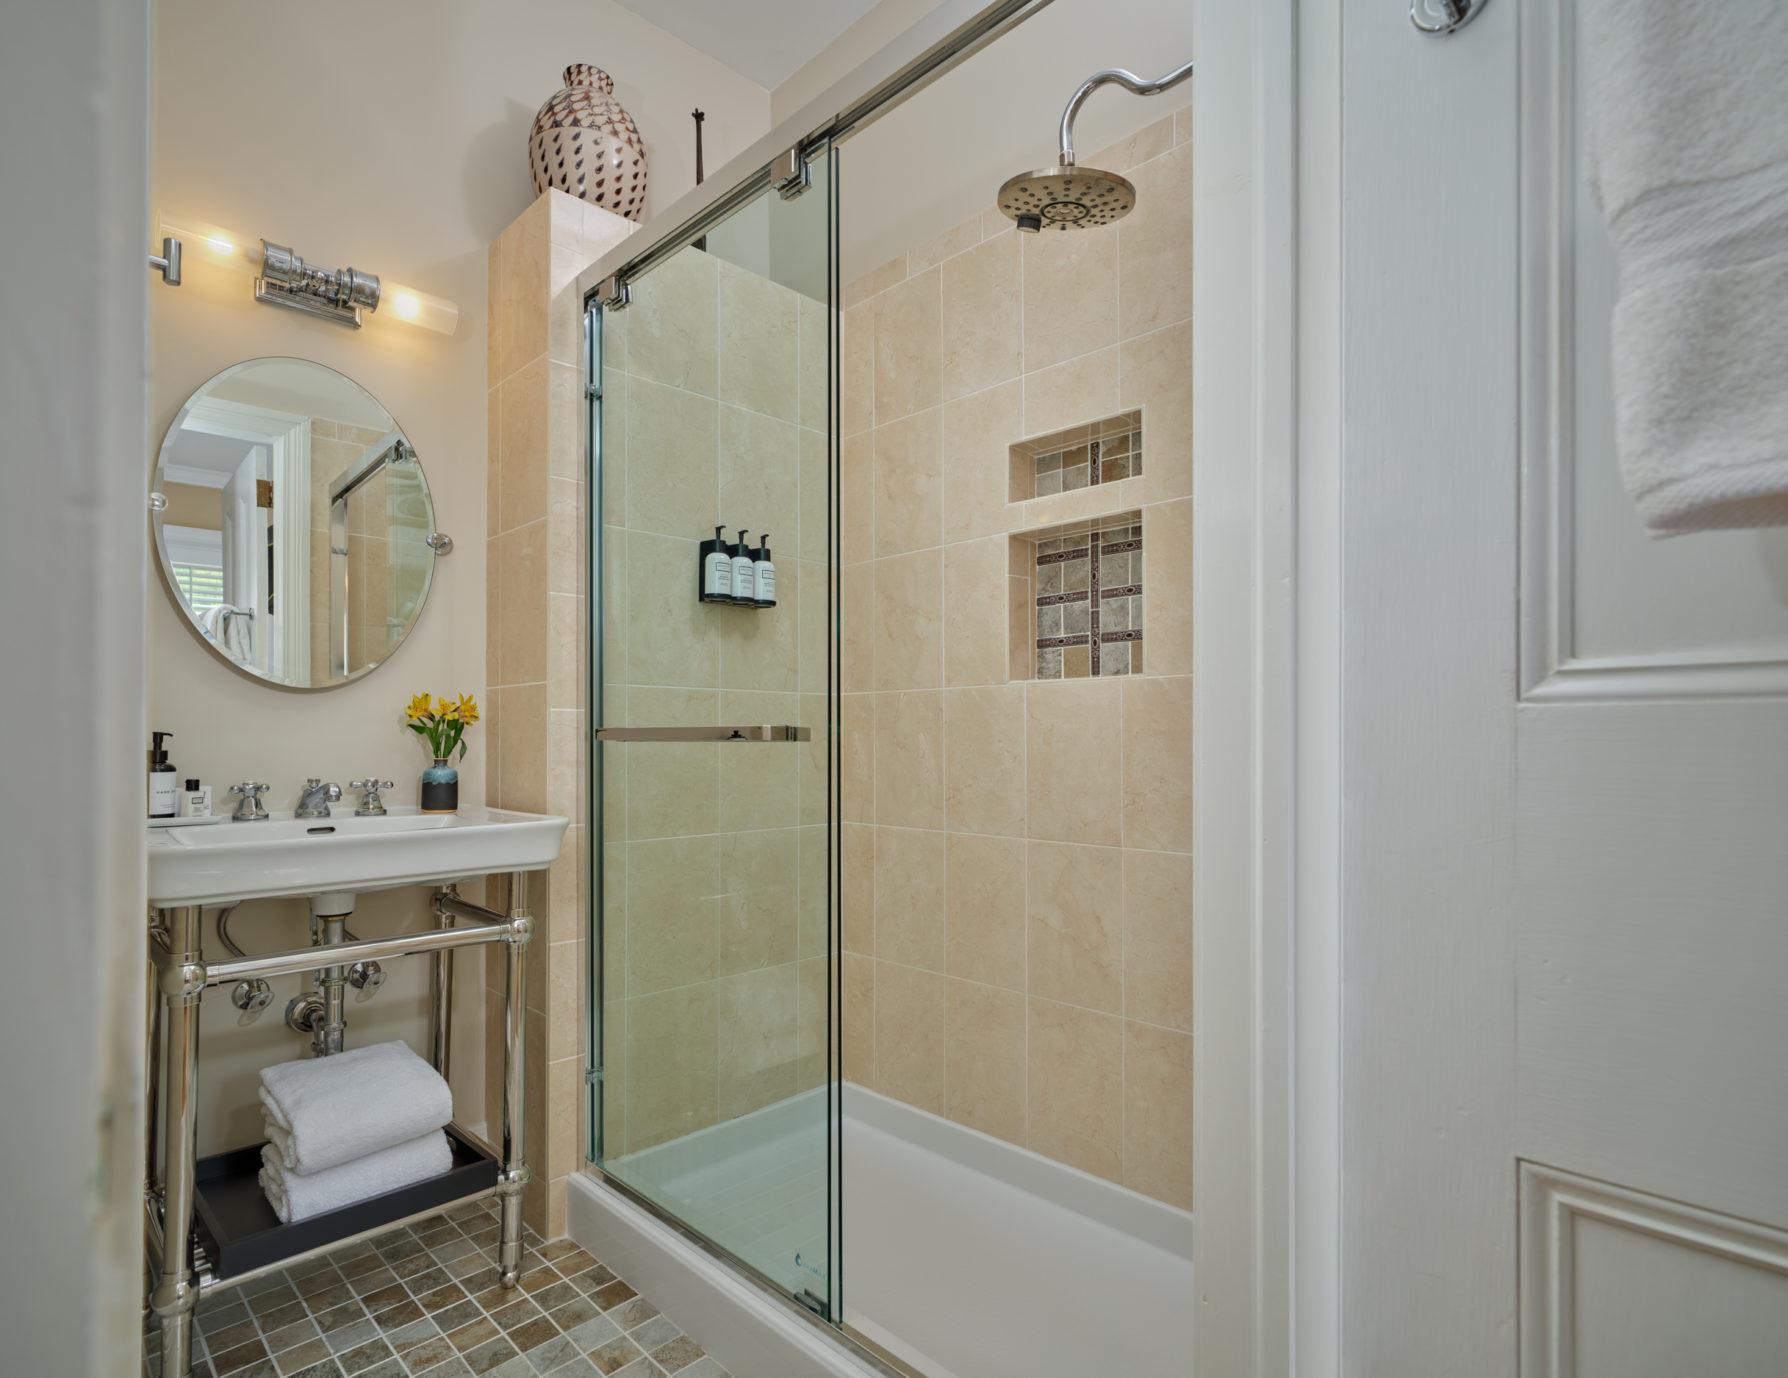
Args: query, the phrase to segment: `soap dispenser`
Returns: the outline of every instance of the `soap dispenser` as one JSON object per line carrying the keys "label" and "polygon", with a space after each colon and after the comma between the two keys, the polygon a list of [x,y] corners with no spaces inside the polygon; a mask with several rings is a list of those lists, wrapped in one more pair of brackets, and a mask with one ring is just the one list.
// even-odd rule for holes
{"label": "soap dispenser", "polygon": [[198,818],[209,817],[211,813],[211,788],[202,785],[198,778],[190,778],[185,781],[184,786],[178,797],[178,816],[184,818]]}
{"label": "soap dispenser", "polygon": [[168,760],[167,752],[163,745],[164,739],[174,734],[164,731],[156,731],[152,733],[153,745],[148,776],[148,815],[153,818],[171,818],[176,816],[178,792],[175,767]]}
{"label": "soap dispenser", "polygon": [[699,597],[701,601],[727,603],[732,602],[733,570],[733,551],[724,538],[724,526],[716,526],[714,539],[700,542],[700,564],[698,572]]}
{"label": "soap dispenser", "polygon": [[755,605],[759,607],[771,607],[775,605],[775,569],[772,559],[768,532],[761,536],[754,560],[755,592]]}
{"label": "soap dispenser", "polygon": [[734,546],[732,602],[749,606],[756,603],[755,581],[755,555],[748,543],[747,532],[742,529],[739,534],[739,542]]}

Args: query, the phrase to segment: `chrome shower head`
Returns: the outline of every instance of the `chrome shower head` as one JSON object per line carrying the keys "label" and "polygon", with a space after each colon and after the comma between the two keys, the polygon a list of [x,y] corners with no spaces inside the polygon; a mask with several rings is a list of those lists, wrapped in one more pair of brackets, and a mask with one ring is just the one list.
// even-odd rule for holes
{"label": "chrome shower head", "polygon": [[1037,232],[1047,228],[1061,229],[1090,228],[1115,222],[1135,208],[1135,187],[1120,174],[1076,166],[1073,143],[1073,122],[1080,108],[1093,91],[1104,84],[1116,83],[1141,96],[1154,95],[1189,78],[1194,66],[1190,62],[1150,82],[1121,69],[1104,69],[1084,82],[1069,101],[1061,120],[1059,165],[1014,176],[1002,185],[997,202],[1000,210],[1015,222],[1020,231]]}
{"label": "chrome shower head", "polygon": [[1068,164],[1021,174],[1008,180],[1000,189],[997,205],[1022,231],[1030,232],[1051,229],[1089,228],[1111,223],[1131,212],[1137,199],[1132,183],[1118,174]]}

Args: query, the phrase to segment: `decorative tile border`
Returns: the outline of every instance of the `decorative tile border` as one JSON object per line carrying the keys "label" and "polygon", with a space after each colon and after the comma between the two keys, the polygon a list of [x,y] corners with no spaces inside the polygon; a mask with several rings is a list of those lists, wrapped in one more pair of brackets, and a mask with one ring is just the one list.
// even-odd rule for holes
{"label": "decorative tile border", "polygon": [[1034,613],[1035,678],[1060,679],[1142,673],[1143,664],[1143,540],[1139,516],[1129,514],[1074,532],[1043,536],[1035,542]]}
{"label": "decorative tile border", "polygon": [[1100,421],[1059,431],[1011,446],[1015,490],[1011,500],[1018,501],[1119,481],[1142,473],[1143,454],[1141,410],[1135,410]]}

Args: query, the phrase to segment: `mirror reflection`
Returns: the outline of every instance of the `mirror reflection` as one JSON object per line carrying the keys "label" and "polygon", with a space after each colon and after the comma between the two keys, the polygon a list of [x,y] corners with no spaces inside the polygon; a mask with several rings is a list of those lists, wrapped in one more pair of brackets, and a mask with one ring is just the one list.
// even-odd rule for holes
{"label": "mirror reflection", "polygon": [[162,502],[154,515],[156,543],[167,588],[211,651],[245,673],[292,688],[321,688],[347,682],[377,668],[404,639],[426,600],[436,553],[429,543],[435,522],[427,483],[413,446],[384,407],[353,380],[321,364],[289,357],[247,361],[217,375],[190,396],[163,441],[153,485]]}

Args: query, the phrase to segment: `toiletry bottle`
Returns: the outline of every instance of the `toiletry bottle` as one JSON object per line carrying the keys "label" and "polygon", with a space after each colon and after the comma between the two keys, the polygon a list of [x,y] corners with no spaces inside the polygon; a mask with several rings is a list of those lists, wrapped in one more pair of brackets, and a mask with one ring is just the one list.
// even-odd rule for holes
{"label": "toiletry bottle", "polygon": [[177,815],[177,783],[174,766],[170,763],[163,742],[172,732],[157,731],[152,733],[153,747],[148,776],[148,816],[158,818],[171,818]]}
{"label": "toiletry bottle", "polygon": [[732,602],[732,549],[725,540],[723,527],[717,525],[714,539],[700,542],[699,597],[704,602]]}
{"label": "toiletry bottle", "polygon": [[178,816],[184,818],[194,818],[210,816],[210,791],[208,787],[203,787],[198,779],[190,778],[186,780],[178,801]]}
{"label": "toiletry bottle", "polygon": [[760,544],[755,554],[754,565],[756,606],[761,607],[775,606],[775,568],[772,560],[768,532],[760,537]]}
{"label": "toiletry bottle", "polygon": [[734,546],[732,602],[749,606],[755,604],[755,555],[748,543],[746,531],[740,530],[738,544]]}

